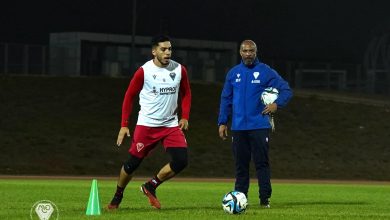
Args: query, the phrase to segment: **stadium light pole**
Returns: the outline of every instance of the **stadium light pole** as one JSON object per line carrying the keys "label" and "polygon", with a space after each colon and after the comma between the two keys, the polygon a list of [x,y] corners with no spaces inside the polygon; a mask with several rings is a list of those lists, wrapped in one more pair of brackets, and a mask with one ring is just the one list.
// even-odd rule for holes
{"label": "stadium light pole", "polygon": [[135,66],[135,44],[136,26],[136,10],[137,0],[132,0],[133,2],[132,20],[132,33],[131,54],[131,68],[132,68],[130,72],[134,72],[136,67]]}

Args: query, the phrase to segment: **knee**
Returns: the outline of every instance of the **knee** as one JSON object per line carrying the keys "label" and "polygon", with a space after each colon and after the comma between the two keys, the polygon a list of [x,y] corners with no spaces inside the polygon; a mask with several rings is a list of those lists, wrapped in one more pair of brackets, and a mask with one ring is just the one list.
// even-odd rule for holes
{"label": "knee", "polygon": [[131,155],[130,155],[129,159],[125,162],[124,161],[123,167],[124,171],[128,174],[130,175],[131,174],[137,169],[142,161],[142,159],[140,158],[135,157]]}
{"label": "knee", "polygon": [[170,152],[172,159],[170,163],[170,166],[172,170],[175,174],[177,174],[183,170],[188,164],[187,149],[185,148],[181,148],[177,149],[174,149],[170,150]]}
{"label": "knee", "polygon": [[183,169],[187,167],[188,163],[188,162],[187,158],[178,158],[174,160],[173,159],[170,163],[170,166],[172,170],[176,174],[177,174],[183,170]]}

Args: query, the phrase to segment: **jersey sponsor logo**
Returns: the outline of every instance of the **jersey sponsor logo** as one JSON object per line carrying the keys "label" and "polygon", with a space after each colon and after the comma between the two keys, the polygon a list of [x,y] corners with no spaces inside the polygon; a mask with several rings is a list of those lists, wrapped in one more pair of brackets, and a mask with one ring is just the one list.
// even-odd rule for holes
{"label": "jersey sponsor logo", "polygon": [[153,87],[152,93],[155,95],[159,94],[158,93],[156,89],[156,87]]}
{"label": "jersey sponsor logo", "polygon": [[255,72],[253,73],[254,79],[250,82],[253,83],[260,84],[260,80],[258,79],[257,79],[260,73],[259,72]]}
{"label": "jersey sponsor logo", "polygon": [[168,95],[175,94],[177,89],[175,88],[177,87],[166,87],[164,88],[160,88],[160,95]]}
{"label": "jersey sponsor logo", "polygon": [[144,144],[142,143],[137,143],[136,146],[138,152],[139,152],[144,148]]}

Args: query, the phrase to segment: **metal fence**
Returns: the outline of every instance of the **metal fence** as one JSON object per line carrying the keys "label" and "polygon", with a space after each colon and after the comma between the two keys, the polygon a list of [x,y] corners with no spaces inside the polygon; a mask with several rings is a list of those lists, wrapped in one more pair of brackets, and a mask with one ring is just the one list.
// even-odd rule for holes
{"label": "metal fence", "polygon": [[[390,74],[388,70],[381,69],[369,70],[363,68],[361,64],[321,62],[286,61],[284,60],[265,60],[263,61],[279,72],[290,84],[293,88],[300,89],[314,89],[357,92],[364,92],[374,94],[390,95]],[[72,62],[75,60],[67,60],[66,55],[69,51],[65,48],[50,49],[45,45],[36,45],[5,43],[0,43],[0,74],[25,75],[55,75],[49,70],[58,69],[57,65]],[[223,82],[227,69],[220,65],[226,57],[216,59],[212,50],[209,54],[203,54],[211,63],[204,62],[205,59],[190,59],[197,56],[189,54],[185,63],[190,67],[189,70],[196,73],[191,73],[190,78],[194,80],[203,81],[208,81]],[[55,56],[58,58],[50,63],[50,52],[54,51],[63,51]],[[207,71],[212,71],[211,68],[218,73],[212,78],[208,76]],[[112,74],[92,73],[89,75],[113,75]],[[80,64],[80,69],[83,65],[84,64]]]}
{"label": "metal fence", "polygon": [[47,46],[39,45],[18,44],[4,43],[0,43],[0,74],[34,74],[43,75],[48,74],[48,51]]}

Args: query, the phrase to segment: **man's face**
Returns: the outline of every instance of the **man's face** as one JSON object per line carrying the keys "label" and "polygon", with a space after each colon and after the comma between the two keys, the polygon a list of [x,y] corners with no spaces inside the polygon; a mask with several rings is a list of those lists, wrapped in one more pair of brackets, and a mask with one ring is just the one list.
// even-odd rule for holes
{"label": "man's face", "polygon": [[154,62],[157,66],[162,67],[164,67],[168,65],[171,58],[172,51],[172,47],[170,41],[166,41],[164,42],[160,42],[157,46],[152,49],[152,53],[154,57]]}
{"label": "man's face", "polygon": [[240,48],[240,54],[245,65],[249,66],[249,65],[253,64],[253,63],[256,58],[257,49],[255,44],[249,43],[243,43]]}

